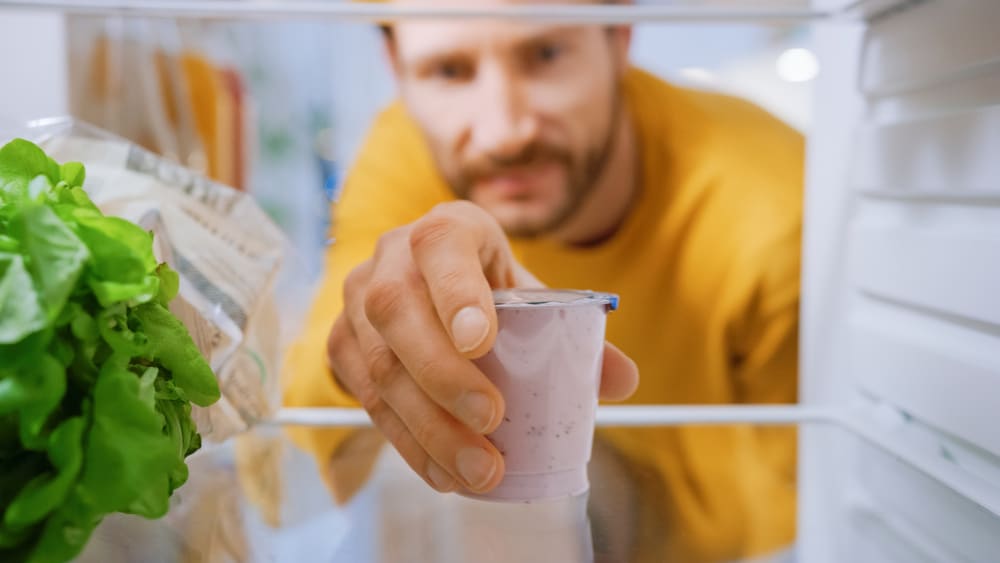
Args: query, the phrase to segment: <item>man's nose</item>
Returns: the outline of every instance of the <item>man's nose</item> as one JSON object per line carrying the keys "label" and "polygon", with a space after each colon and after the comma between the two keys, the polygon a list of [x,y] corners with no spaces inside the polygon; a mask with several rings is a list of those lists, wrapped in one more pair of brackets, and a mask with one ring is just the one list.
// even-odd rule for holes
{"label": "man's nose", "polygon": [[476,152],[500,159],[517,155],[534,139],[538,132],[538,120],[531,110],[529,100],[525,99],[523,89],[517,79],[497,65],[482,69],[478,76],[478,101],[473,123],[473,142]]}

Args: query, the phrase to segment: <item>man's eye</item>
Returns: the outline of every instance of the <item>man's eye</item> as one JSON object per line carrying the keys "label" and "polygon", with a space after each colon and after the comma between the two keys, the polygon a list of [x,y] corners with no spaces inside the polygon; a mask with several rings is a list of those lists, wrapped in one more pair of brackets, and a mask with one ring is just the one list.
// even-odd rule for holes
{"label": "man's eye", "polygon": [[532,57],[536,63],[549,63],[553,62],[561,56],[564,50],[559,45],[553,44],[542,44],[533,49]]}
{"label": "man's eye", "polygon": [[446,80],[463,80],[469,78],[472,73],[471,66],[460,62],[445,62],[436,66],[433,73],[436,77]]}

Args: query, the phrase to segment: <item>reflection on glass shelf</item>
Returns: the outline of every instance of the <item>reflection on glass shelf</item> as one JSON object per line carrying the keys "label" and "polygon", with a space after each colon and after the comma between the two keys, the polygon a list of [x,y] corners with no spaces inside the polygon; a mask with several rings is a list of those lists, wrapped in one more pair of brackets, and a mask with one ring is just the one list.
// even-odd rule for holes
{"label": "reflection on glass shelf", "polygon": [[[756,432],[788,432],[793,440],[795,429],[725,426],[687,428],[609,428],[598,431],[590,466],[590,491],[582,495],[538,502],[491,502],[432,491],[372,429],[354,430],[367,436],[353,443],[336,463],[318,465],[274,428],[260,428],[226,444],[208,446],[191,459],[191,479],[177,494],[168,517],[156,522],[130,517],[109,518],[95,535],[80,562],[226,562],[313,561],[335,563],[537,563],[704,561],[787,561],[794,533],[788,518],[794,518],[794,472],[775,472],[772,479],[747,469],[747,450],[726,446]],[[701,460],[701,466],[659,468],[650,456],[678,460],[674,449],[715,445],[716,454]],[[814,439],[854,439],[834,429],[815,428]],[[785,530],[769,543],[759,539],[767,527]],[[624,453],[629,442],[644,444],[645,454]],[[786,460],[757,460],[794,468],[793,454]],[[768,480],[788,491],[781,495],[766,484]],[[652,440],[651,433],[675,436]],[[784,514],[785,523],[775,521],[776,514]]]}
{"label": "reflection on glass shelf", "polygon": [[[372,429],[362,429],[334,463],[317,464],[274,428],[260,428],[225,444],[208,446],[191,458],[191,480],[177,493],[167,518],[155,522],[121,515],[105,520],[79,562],[225,562],[426,563],[733,562],[791,562],[796,538],[788,519],[796,517],[796,453],[769,455],[739,445],[742,437],[772,432],[796,433],[792,428],[738,425],[675,427],[614,427],[598,429],[589,469],[590,489],[585,495],[532,503],[489,502],[432,491]],[[972,555],[968,560],[988,560],[1000,543],[990,531],[1000,524],[1000,516],[904,458],[879,450],[855,433],[833,425],[817,424],[800,431],[800,448],[844,451],[855,483],[847,486],[842,475],[807,466],[853,514],[851,522],[867,530],[863,537],[890,534],[916,553]],[[865,416],[858,410],[851,419],[928,458],[939,455],[923,429],[905,417],[891,416],[883,407]],[[958,546],[935,538],[935,534],[914,536],[913,530],[948,530],[942,537],[980,538]],[[966,476],[986,487],[994,477],[966,472]],[[684,448],[713,452],[699,457],[676,455]],[[963,557],[932,558],[928,560],[957,560]]]}

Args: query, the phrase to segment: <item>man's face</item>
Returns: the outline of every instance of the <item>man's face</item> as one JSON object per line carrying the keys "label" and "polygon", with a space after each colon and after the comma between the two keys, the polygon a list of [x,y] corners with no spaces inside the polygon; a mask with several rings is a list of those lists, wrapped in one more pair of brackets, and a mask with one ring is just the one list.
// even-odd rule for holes
{"label": "man's face", "polygon": [[393,26],[392,53],[404,103],[424,132],[442,174],[458,196],[473,201],[491,213],[511,235],[534,236],[556,229],[578,208],[605,164],[621,113],[618,81],[627,51],[626,31],[601,27],[576,27],[518,22],[455,20],[436,22],[405,22]]}

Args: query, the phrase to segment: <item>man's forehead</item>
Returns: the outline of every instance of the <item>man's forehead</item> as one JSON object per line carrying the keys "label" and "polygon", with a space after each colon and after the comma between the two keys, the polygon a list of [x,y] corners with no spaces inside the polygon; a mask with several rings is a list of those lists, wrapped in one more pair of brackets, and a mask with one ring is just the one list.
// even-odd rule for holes
{"label": "man's forehead", "polygon": [[397,26],[394,31],[400,53],[404,59],[419,59],[451,52],[475,51],[486,46],[492,47],[509,48],[516,47],[544,37],[571,34],[582,29],[548,24],[533,24],[506,22],[477,23],[473,22],[413,22]]}

